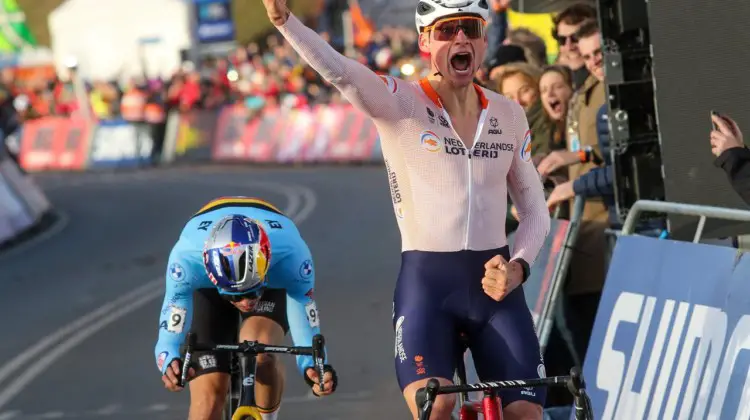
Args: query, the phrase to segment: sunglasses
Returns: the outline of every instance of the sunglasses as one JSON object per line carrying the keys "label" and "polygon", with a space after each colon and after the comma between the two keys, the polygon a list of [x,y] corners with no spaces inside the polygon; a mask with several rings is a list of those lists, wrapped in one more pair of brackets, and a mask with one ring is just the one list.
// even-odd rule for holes
{"label": "sunglasses", "polygon": [[573,44],[574,44],[578,42],[578,38],[575,34],[569,35],[566,36],[562,35],[553,34],[554,39],[555,38],[559,45],[563,45],[567,44],[568,39]]}
{"label": "sunglasses", "polygon": [[239,295],[235,295],[219,294],[223,299],[230,302],[236,303],[246,299],[255,300],[259,299],[262,295],[262,291],[254,291]]}
{"label": "sunglasses", "polygon": [[432,25],[423,28],[423,32],[427,32],[431,30],[434,34],[435,41],[450,41],[454,39],[461,30],[468,39],[479,39],[483,37],[485,33],[486,22],[482,19],[478,17],[468,16],[441,19]]}

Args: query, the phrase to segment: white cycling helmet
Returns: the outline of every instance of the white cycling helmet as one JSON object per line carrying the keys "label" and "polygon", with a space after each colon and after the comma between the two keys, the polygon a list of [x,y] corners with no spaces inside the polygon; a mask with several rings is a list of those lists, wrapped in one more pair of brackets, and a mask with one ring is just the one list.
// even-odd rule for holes
{"label": "white cycling helmet", "polygon": [[415,16],[416,26],[419,33],[423,28],[431,25],[439,19],[454,15],[474,15],[483,18],[486,22],[489,18],[489,6],[487,0],[419,0],[416,10]]}

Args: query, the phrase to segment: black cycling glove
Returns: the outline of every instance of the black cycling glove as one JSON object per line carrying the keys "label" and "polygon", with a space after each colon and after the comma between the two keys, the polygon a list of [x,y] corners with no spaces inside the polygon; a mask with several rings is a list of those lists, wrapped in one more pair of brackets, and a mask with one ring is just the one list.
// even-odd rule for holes
{"label": "black cycling glove", "polygon": [[[330,372],[332,376],[332,381],[333,385],[331,390],[334,391],[336,390],[338,381],[336,372],[331,365],[325,364],[324,367],[324,376],[326,372]],[[312,366],[305,369],[304,377],[305,381],[308,385],[312,389],[316,382],[312,381],[307,374],[307,369],[316,369]],[[313,395],[319,396],[313,389]]]}

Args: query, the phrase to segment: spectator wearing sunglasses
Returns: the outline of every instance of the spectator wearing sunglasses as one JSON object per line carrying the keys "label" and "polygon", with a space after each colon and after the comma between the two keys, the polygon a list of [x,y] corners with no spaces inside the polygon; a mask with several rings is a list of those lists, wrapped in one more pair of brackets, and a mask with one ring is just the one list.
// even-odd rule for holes
{"label": "spectator wearing sunglasses", "polygon": [[568,7],[559,13],[553,20],[554,29],[552,34],[559,44],[559,53],[557,63],[569,67],[573,72],[573,84],[575,90],[584,84],[589,75],[584,62],[578,49],[578,39],[576,35],[579,30],[585,21],[590,20],[596,20],[596,9],[585,3],[577,3]]}

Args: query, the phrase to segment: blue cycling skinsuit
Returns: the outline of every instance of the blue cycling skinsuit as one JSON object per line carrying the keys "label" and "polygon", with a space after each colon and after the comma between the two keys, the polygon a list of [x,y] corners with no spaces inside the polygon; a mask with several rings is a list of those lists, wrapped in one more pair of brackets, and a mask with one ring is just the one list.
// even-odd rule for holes
{"label": "blue cycling skinsuit", "polygon": [[[314,296],[315,276],[312,257],[308,247],[294,223],[273,205],[259,199],[239,197],[228,197],[214,200],[205,206],[187,222],[170,254],[166,274],[166,291],[160,315],[158,341],[155,347],[155,356],[158,369],[163,374],[171,361],[181,357],[179,349],[188,331],[196,332],[199,342],[213,344],[236,342],[240,312],[229,303],[221,299],[216,288],[210,281],[203,264],[202,249],[212,224],[227,215],[240,214],[259,222],[267,232],[271,246],[271,262],[268,272],[268,285],[253,312],[242,314],[243,319],[253,316],[264,316],[272,319],[281,325],[285,333],[289,330],[296,346],[310,346],[314,335],[320,333],[320,321]],[[213,353],[195,352],[196,376],[211,372],[229,372],[229,356],[225,353]],[[305,369],[314,365],[311,356],[297,356],[297,366],[303,377]]]}

